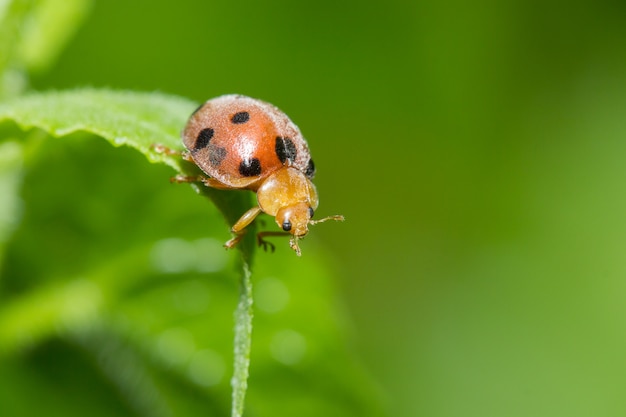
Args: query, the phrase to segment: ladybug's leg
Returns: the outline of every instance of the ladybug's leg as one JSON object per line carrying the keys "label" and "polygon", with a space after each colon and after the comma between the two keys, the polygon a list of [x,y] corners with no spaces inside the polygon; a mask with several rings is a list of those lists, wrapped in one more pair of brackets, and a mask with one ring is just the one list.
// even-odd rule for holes
{"label": "ladybug's leg", "polygon": [[184,183],[199,182],[203,182],[205,178],[205,177],[200,175],[194,176],[187,176],[179,174],[169,180],[171,181],[169,182],[176,183]]}
{"label": "ladybug's leg", "polygon": [[151,147],[156,153],[162,154],[170,156],[181,156],[185,160],[191,162],[193,161],[191,154],[187,151],[181,151],[173,149],[161,144],[152,144]]}
{"label": "ladybug's leg", "polygon": [[268,247],[269,247],[272,253],[275,249],[275,245],[270,242],[265,240],[264,237],[269,236],[290,236],[290,233],[286,232],[265,231],[257,233],[257,240],[258,246],[261,246],[266,252]]}
{"label": "ladybug's leg", "polygon": [[[218,189],[223,189],[223,190],[235,188],[220,182],[214,178],[208,177],[201,177],[201,181],[208,187]],[[241,217],[243,218],[246,215],[244,214],[245,215]]]}
{"label": "ladybug's leg", "polygon": [[231,231],[235,236],[224,244],[227,249],[231,249],[239,243],[246,231],[245,229],[261,212],[261,208],[257,206],[250,209],[242,215],[240,219],[232,226]]}
{"label": "ladybug's leg", "polygon": [[219,189],[233,189],[233,187],[224,184],[215,179],[210,177],[206,177],[202,175],[192,176],[187,176],[179,174],[172,178],[171,177],[171,182],[181,183],[192,182],[201,182],[205,185],[212,188]]}
{"label": "ladybug's leg", "polygon": [[172,156],[175,155],[180,155],[182,151],[175,150],[166,146],[162,144],[156,143],[158,144],[153,144],[150,146],[156,153],[168,155]]}

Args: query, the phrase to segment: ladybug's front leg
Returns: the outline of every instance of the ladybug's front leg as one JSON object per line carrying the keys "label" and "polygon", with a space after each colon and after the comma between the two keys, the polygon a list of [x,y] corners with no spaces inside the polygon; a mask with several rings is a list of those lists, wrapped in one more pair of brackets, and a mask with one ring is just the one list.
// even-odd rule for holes
{"label": "ladybug's front leg", "polygon": [[271,250],[273,253],[275,249],[275,245],[268,241],[264,239],[267,236],[290,236],[290,233],[286,232],[265,231],[257,233],[257,240],[258,246],[262,246],[265,251],[267,251],[268,246]]}
{"label": "ladybug's front leg", "polygon": [[231,249],[239,243],[243,237],[246,231],[245,229],[262,211],[260,207],[257,206],[250,209],[242,215],[240,219],[232,226],[231,231],[235,236],[224,244],[227,249]]}

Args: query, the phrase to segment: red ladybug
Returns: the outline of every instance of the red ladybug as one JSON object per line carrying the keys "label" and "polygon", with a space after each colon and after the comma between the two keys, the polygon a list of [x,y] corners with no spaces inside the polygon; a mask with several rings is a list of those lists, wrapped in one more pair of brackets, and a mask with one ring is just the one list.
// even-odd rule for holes
{"label": "red ladybug", "polygon": [[240,95],[225,95],[207,101],[192,114],[182,134],[183,142],[188,151],[188,155],[209,177],[200,179],[207,186],[222,189],[247,189],[256,193],[258,205],[248,210],[230,229],[236,235],[225,243],[225,247],[232,248],[241,240],[248,225],[262,212],[274,216],[277,224],[285,232],[260,232],[257,237],[260,245],[268,245],[263,236],[291,234],[290,246],[300,256],[298,240],[308,234],[308,225],[330,220],[344,220],[343,216],[337,215],[317,220],[311,220],[318,205],[318,194],[311,180],[315,173],[315,166],[311,158],[307,143],[297,126],[284,113],[274,106],[263,101]]}

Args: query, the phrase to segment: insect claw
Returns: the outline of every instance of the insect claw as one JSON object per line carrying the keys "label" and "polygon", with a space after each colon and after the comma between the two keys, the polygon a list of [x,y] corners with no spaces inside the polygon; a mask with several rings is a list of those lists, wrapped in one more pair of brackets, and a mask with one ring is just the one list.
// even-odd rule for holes
{"label": "insect claw", "polygon": [[226,249],[231,249],[235,247],[241,240],[245,234],[245,230],[244,230],[239,233],[235,233],[237,234],[223,245]]}
{"label": "insect claw", "polygon": [[263,250],[267,252],[268,246],[270,249],[272,254],[275,250],[275,245],[272,243],[262,238],[261,234],[257,234],[257,240],[258,246],[263,248]]}

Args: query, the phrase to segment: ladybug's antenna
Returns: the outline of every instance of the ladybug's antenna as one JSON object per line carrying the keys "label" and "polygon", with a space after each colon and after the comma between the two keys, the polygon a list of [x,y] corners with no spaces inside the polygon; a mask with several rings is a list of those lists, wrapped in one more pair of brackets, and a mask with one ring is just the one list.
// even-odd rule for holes
{"label": "ladybug's antenna", "polygon": [[[343,215],[334,215],[330,216],[317,220],[309,220],[308,223],[312,225],[330,220],[340,221],[344,221],[345,219]],[[298,244],[299,236],[297,235],[293,235],[289,242],[292,249],[296,252],[297,256],[301,256],[301,251]]]}
{"label": "ladybug's antenna", "polygon": [[340,221],[345,221],[345,217],[342,215],[332,215],[334,216],[329,216],[321,219],[315,220],[309,220],[309,224],[313,225],[324,222],[329,220]]}

